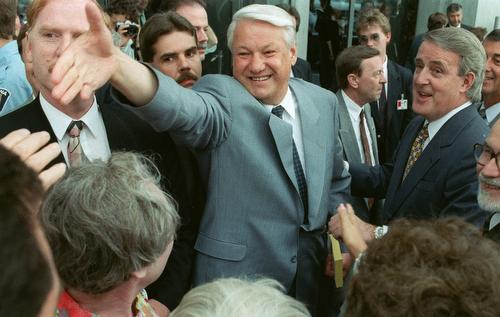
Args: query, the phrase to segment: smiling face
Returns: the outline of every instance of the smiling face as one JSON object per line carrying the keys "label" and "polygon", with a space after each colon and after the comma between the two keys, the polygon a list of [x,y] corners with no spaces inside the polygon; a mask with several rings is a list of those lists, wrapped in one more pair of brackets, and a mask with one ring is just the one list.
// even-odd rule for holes
{"label": "smiling face", "polygon": [[487,58],[485,69],[485,77],[482,88],[482,92],[485,106],[488,107],[500,102],[500,42],[496,41],[486,40],[483,44],[486,52]]}
{"label": "smiling face", "polygon": [[[497,165],[495,159],[490,159],[487,164],[483,165],[477,163],[476,167],[478,174],[479,181],[478,200],[480,207],[491,212],[500,212],[500,170]],[[493,127],[490,134],[486,140],[485,145],[489,150],[491,152],[500,154],[500,120]]]}
{"label": "smiling face", "polygon": [[33,67],[33,73],[36,80],[40,85],[41,91],[47,99],[50,99],[50,92],[54,86],[50,79],[52,69],[63,51],[67,47],[80,35],[89,30],[89,24],[85,12],[85,6],[90,0],[49,0],[39,13],[28,34],[28,48],[26,54],[28,61],[32,63]]}
{"label": "smiling face", "polygon": [[202,70],[200,57],[198,53],[195,39],[193,35],[182,31],[174,31],[174,32],[160,36],[153,46],[154,54],[152,64],[162,72],[176,80],[181,85],[186,88],[190,88],[194,85],[201,75]]}
{"label": "smiling face", "polygon": [[458,54],[443,49],[437,45],[428,41],[424,41],[419,50],[416,59],[416,67],[413,78],[413,108],[414,112],[421,115],[430,121],[437,120],[455,108],[463,104],[469,99],[466,95],[472,84],[475,76],[470,72],[464,76],[458,76],[461,58]]}
{"label": "smiling face", "polygon": [[283,99],[287,91],[291,68],[296,59],[296,47],[289,48],[286,43],[284,37],[284,29],[262,21],[246,20],[240,20],[236,26],[234,33],[232,45],[233,63],[233,76],[257,99],[266,104],[276,105]]}

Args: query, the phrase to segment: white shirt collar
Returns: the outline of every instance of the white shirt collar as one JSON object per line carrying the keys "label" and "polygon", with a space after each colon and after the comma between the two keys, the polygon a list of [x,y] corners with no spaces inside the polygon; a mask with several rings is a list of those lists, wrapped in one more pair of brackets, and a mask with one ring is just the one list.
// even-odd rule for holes
{"label": "white shirt collar", "polygon": [[[53,106],[44,98],[42,93],[40,93],[40,103],[43,110],[51,126],[53,131],[59,142],[62,140],[66,133],[66,131],[69,125],[74,119],[70,117],[60,110]],[[99,122],[103,120],[100,118],[98,106],[95,96],[94,95],[92,105],[85,115],[80,118],[79,120],[83,121],[90,132],[95,138],[96,132],[98,128]]]}
{"label": "white shirt collar", "polygon": [[472,104],[469,100],[462,105],[452,110],[440,118],[434,121],[430,122],[428,126],[429,136],[428,140],[430,141],[437,133],[444,124],[451,118],[460,111]]}
{"label": "white shirt collar", "polygon": [[342,98],[343,96],[348,111],[351,118],[351,121],[356,122],[360,119],[359,118],[360,114],[363,109],[363,107],[354,102],[343,90],[341,90]]}
{"label": "white shirt collar", "polygon": [[274,106],[281,105],[285,110],[291,118],[295,120],[296,113],[297,109],[297,105],[294,101],[293,95],[290,89],[290,87],[287,87],[287,91],[286,94],[281,102],[276,105],[274,105],[264,104],[264,105],[269,111],[270,112]]}
{"label": "white shirt collar", "polygon": [[494,120],[500,112],[500,102],[497,103],[485,109],[485,112],[488,123],[492,122],[492,120]]}

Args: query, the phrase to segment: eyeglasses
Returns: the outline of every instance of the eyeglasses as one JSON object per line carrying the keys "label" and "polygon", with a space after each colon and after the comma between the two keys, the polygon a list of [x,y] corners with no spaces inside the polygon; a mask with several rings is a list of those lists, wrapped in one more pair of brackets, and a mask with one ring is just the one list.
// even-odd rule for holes
{"label": "eyeglasses", "polygon": [[498,169],[500,170],[500,152],[496,153],[493,152],[493,151],[488,145],[484,144],[475,144],[474,147],[474,156],[477,163],[483,166],[487,165],[491,160],[491,159],[495,158],[495,161]]}

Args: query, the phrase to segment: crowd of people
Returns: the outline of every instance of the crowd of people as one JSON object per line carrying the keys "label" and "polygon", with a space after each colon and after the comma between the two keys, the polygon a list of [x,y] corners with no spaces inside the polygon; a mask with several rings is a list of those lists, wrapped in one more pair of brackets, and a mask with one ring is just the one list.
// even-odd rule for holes
{"label": "crowd of people", "polygon": [[[388,59],[386,49],[391,40],[391,24],[380,10],[372,7],[358,13],[357,32],[360,44],[338,51],[329,34],[320,44],[329,66],[323,72],[335,75],[336,93],[312,83],[310,64],[297,56],[296,37],[301,17],[291,5],[248,5],[236,11],[227,30],[227,42],[232,55],[232,75],[203,75],[203,59],[218,41],[210,28],[204,0],[141,1],[137,0],[33,0],[26,12],[27,22],[21,35],[16,0],[0,0],[0,59],[8,65],[0,76],[0,203],[5,218],[0,223],[0,296],[0,314],[19,316],[95,316],[192,317],[217,316],[500,316],[500,121],[500,30],[492,30],[482,41],[461,22],[461,5],[451,3],[446,14],[436,13],[429,17],[428,32],[415,37],[411,70]],[[333,31],[329,2],[322,1],[324,14],[318,26],[320,33]],[[332,246],[337,238],[342,244],[340,258]]]}

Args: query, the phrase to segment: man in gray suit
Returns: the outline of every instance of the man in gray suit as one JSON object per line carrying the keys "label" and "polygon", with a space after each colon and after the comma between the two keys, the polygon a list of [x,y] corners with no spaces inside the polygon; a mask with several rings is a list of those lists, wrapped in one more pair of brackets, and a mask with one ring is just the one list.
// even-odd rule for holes
{"label": "man in gray suit", "polygon": [[125,56],[113,47],[108,33],[94,5],[89,1],[86,12],[91,23],[89,32],[79,38],[64,51],[53,69],[52,78],[57,85],[51,93],[62,102],[71,98],[77,88],[95,89],[109,78],[117,91],[113,93],[124,102],[139,106],[134,111],[160,131],[169,131],[176,141],[194,148],[197,152],[203,179],[207,186],[207,201],[196,244],[197,258],[194,284],[201,284],[223,276],[269,276],[281,282],[290,294],[307,304],[314,316],[318,294],[318,282],[321,277],[327,252],[324,231],[328,216],[333,214],[339,203],[350,200],[349,191],[350,177],[342,163],[342,148],[338,139],[337,100],[334,94],[315,85],[289,77],[291,66],[296,58],[294,22],[284,10],[271,5],[251,5],[237,11],[228,30],[228,42],[233,54],[233,77],[218,75],[208,75],[199,80],[192,90],[182,88],[173,80]]}
{"label": "man in gray suit", "polygon": [[486,120],[491,128],[500,116],[500,29],[496,29],[489,33],[486,37],[483,42],[487,58],[485,66],[485,77],[482,88],[482,92],[483,102],[479,110],[482,117]]}
{"label": "man in gray suit", "polygon": [[[343,146],[344,160],[350,163],[362,163],[372,166],[379,164],[377,145],[377,137],[375,125],[371,114],[370,103],[379,99],[386,80],[383,73],[383,59],[378,50],[367,46],[354,46],[343,50],[336,60],[337,79],[340,89],[336,94],[339,101],[339,136]],[[380,201],[373,198],[353,197],[352,204],[359,217],[365,221],[372,223],[378,223],[377,210]]]}

